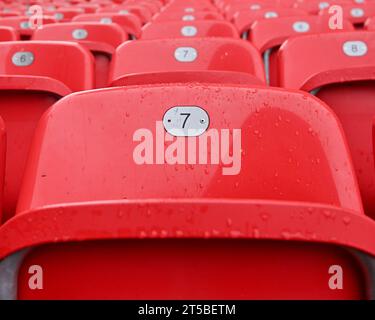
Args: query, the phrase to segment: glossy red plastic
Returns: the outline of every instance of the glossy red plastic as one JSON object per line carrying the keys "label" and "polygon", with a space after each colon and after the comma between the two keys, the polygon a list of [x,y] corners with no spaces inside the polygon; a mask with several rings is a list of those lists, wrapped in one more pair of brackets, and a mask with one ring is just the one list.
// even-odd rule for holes
{"label": "glossy red plastic", "polygon": [[282,17],[275,19],[264,19],[254,22],[251,27],[249,34],[249,41],[259,50],[263,57],[263,61],[266,69],[266,74],[268,78],[268,83],[273,86],[278,86],[277,65],[277,59],[278,49],[284,41],[291,37],[302,36],[309,34],[314,34],[330,32],[335,32],[350,31],[355,30],[353,26],[348,20],[343,20],[343,29],[331,29],[329,26],[329,18],[322,16],[305,16]]}
{"label": "glossy red plastic", "polygon": [[0,41],[14,41],[18,40],[19,35],[18,34],[14,28],[10,27],[0,26]]}
{"label": "glossy red plastic", "polygon": [[[24,16],[19,16],[21,17],[16,17],[0,18],[0,26],[6,26],[14,28],[20,35],[21,39],[26,40],[30,39],[32,35],[34,30],[32,26],[30,24],[30,17]],[[41,23],[44,24],[54,23],[57,21],[52,17],[45,17],[41,19]]]}
{"label": "glossy red plastic", "polygon": [[161,10],[163,12],[167,12],[186,13],[191,12],[190,8],[194,8],[192,9],[197,12],[202,11],[209,11],[213,12],[218,11],[216,7],[209,1],[193,1],[188,1],[178,2],[176,1],[167,3]]}
{"label": "glossy red plastic", "polygon": [[332,1],[318,0],[296,0],[293,6],[295,8],[301,9],[309,13],[314,15],[318,14],[320,10],[323,10],[328,7],[332,5],[340,5],[340,6],[353,3],[353,1],[351,0],[336,0]]}
{"label": "glossy red plastic", "polygon": [[[17,286],[19,299],[98,299],[216,299],[283,298],[306,299],[367,299],[370,286],[361,254],[371,259],[375,256],[374,222],[364,215],[349,153],[341,127],[332,111],[317,99],[306,93],[260,87],[180,84],[154,86],[113,88],[73,94],[55,104],[42,118],[35,135],[16,216],[0,228],[0,260],[21,249],[30,248],[20,266]],[[140,130],[145,130],[155,153],[154,159],[176,143],[176,138],[165,136],[165,142],[157,140],[166,132],[156,124],[171,107],[185,105],[202,107],[210,117],[210,129],[219,133],[220,142],[228,131],[241,130],[240,146],[230,139],[229,146],[241,160],[241,169],[235,175],[222,175],[229,162],[163,163],[136,164],[134,157],[135,148],[142,142],[133,139]],[[43,266],[45,280],[43,290],[31,290],[28,285],[29,267],[35,264]],[[331,290],[328,284],[331,265],[341,265],[345,274],[344,290]],[[211,141],[204,150],[209,154],[217,151]]]}
{"label": "glossy red plastic", "polygon": [[132,14],[123,15],[110,13],[97,13],[93,14],[85,14],[76,16],[71,20],[74,22],[99,22],[105,24],[115,23],[122,27],[127,34],[130,34],[137,38],[139,38],[141,34],[141,30],[142,24],[138,17]]}
{"label": "glossy red plastic", "polygon": [[253,23],[258,20],[265,19],[274,19],[278,17],[296,16],[300,16],[307,15],[307,13],[301,10],[290,8],[285,8],[277,7],[275,8],[270,8],[262,9],[254,11],[243,11],[236,13],[231,21],[238,30],[240,34],[242,34],[249,31]]}
{"label": "glossy red plastic", "polygon": [[224,18],[218,12],[212,11],[196,11],[192,13],[182,13],[174,11],[164,11],[158,14],[157,14],[153,17],[151,21],[159,22],[172,21],[185,21],[206,20],[224,20]]}
{"label": "glossy red plastic", "polygon": [[141,5],[136,5],[132,4],[134,5],[123,5],[115,7],[102,8],[97,10],[97,13],[107,13],[122,14],[126,14],[130,13],[135,15],[141,20],[142,24],[144,24],[149,21],[151,20],[153,14],[148,8]]}
{"label": "glossy red plastic", "polygon": [[367,19],[367,20],[364,27],[366,28],[364,29],[371,31],[375,31],[375,17],[371,18]]}
{"label": "glossy red plastic", "polygon": [[[357,32],[331,33],[294,38],[289,40],[282,45],[279,51],[279,77],[280,85],[287,88],[294,88],[313,92],[333,109],[340,120],[346,133],[358,179],[365,208],[368,215],[375,218],[375,177],[372,144],[372,120],[375,114],[374,104],[375,98],[375,32]],[[352,47],[351,56],[344,52]]]}
{"label": "glossy red plastic", "polygon": [[287,6],[283,4],[282,0],[280,1],[276,0],[258,1],[250,0],[248,1],[233,1],[229,3],[223,8],[223,12],[226,18],[229,20],[233,19],[234,15],[238,14],[240,12],[249,12],[247,11],[253,12],[266,9],[273,10],[279,8],[283,8],[287,7]]}
{"label": "glossy red plastic", "polygon": [[[6,170],[4,194],[4,221],[14,214],[19,189],[23,174],[23,170],[26,163],[28,151],[35,127],[41,115],[55,102],[60,98],[72,92],[93,88],[93,58],[87,50],[77,44],[68,42],[23,42],[0,42],[0,116],[4,119],[7,137]],[[17,53],[27,53],[33,56],[31,65],[19,66],[14,64],[13,59]]]}
{"label": "glossy red plastic", "polygon": [[[359,25],[362,26],[366,20],[366,19],[370,17],[375,16],[375,3],[371,3],[361,4],[352,3],[350,4],[341,5],[341,6],[343,13],[343,18],[350,21],[351,22],[355,25]],[[325,8],[319,12],[319,14],[324,15],[329,15],[329,8]]]}
{"label": "glossy red plastic", "polygon": [[[243,83],[243,76],[247,78],[247,83],[259,84],[264,83],[265,79],[260,54],[252,45],[243,40],[227,38],[197,38],[195,39],[168,39],[132,41],[127,42],[118,47],[112,62],[110,80],[113,86],[132,84],[163,83],[172,82],[192,82]],[[180,51],[183,53],[187,50],[196,53],[195,60],[184,62],[177,60],[176,53]]]}
{"label": "glossy red plastic", "polygon": [[1,12],[0,11],[0,16],[1,18],[6,17],[14,17],[23,15],[20,13],[22,12],[16,11],[8,11],[4,12],[5,11]]}
{"label": "glossy red plastic", "polygon": [[82,3],[75,6],[78,8],[80,8],[84,10],[84,13],[89,14],[94,13],[101,7],[97,4],[91,3]]}
{"label": "glossy red plastic", "polygon": [[69,22],[76,16],[85,13],[84,9],[80,8],[69,7],[67,8],[60,8],[57,10],[51,12],[50,14],[55,18],[57,22]]}
{"label": "glossy red plastic", "polygon": [[[150,39],[175,38],[216,37],[225,37],[238,38],[239,34],[233,25],[226,21],[208,20],[196,20],[194,21],[183,21],[153,22],[147,24],[143,27],[141,39]],[[194,34],[190,33],[185,33],[184,30],[192,26],[195,29]]]}
{"label": "glossy red plastic", "polygon": [[[108,79],[110,63],[112,56],[119,45],[130,38],[118,24],[104,24],[89,22],[70,22],[72,23],[55,24],[51,24],[35,30],[33,37],[33,40],[51,40],[72,41],[77,42],[89,49],[95,58],[95,87],[98,88],[108,86]],[[78,36],[73,35],[78,32]]]}

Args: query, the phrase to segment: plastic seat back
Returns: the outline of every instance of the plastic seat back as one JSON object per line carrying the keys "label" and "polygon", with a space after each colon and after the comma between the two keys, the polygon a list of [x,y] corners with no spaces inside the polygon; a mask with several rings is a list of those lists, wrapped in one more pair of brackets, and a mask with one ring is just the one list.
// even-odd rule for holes
{"label": "plastic seat back", "polygon": [[[18,276],[9,283],[1,271],[3,282],[17,290],[20,299],[72,299],[105,298],[109,299],[226,298],[268,298],[353,299],[366,297],[365,272],[355,252],[346,250],[348,245],[373,255],[375,250],[370,235],[374,230],[374,224],[362,214],[359,195],[344,136],[334,114],[320,101],[305,93],[257,87],[180,84],[106,89],[74,94],[60,101],[43,117],[36,133],[18,208],[19,215],[0,228],[0,260],[21,248],[33,248],[14,256],[13,267],[19,267]],[[329,267],[338,264],[345,270],[345,284],[342,290],[331,290],[327,283]],[[28,268],[35,264],[41,265],[45,274],[43,290],[31,290],[28,285]],[[188,128],[200,130],[201,135],[187,138]],[[61,281],[62,274],[74,281]],[[203,276],[209,285],[200,285]],[[186,118],[188,110],[196,115]],[[224,275],[231,274],[230,282]],[[36,228],[30,228],[30,219]]]}
{"label": "plastic seat back", "polygon": [[264,80],[264,73],[260,55],[252,45],[242,40],[226,38],[197,38],[195,39],[176,39],[144,40],[136,42],[127,42],[118,47],[112,63],[110,79],[112,86],[136,84],[179,82],[198,82],[235,83],[251,83],[262,84]]}
{"label": "plastic seat back", "polygon": [[154,1],[144,1],[132,0],[134,1],[129,1],[128,0],[127,5],[139,5],[148,10],[151,14],[151,16],[152,16],[158,12],[160,11],[163,6],[161,3],[162,2]]}
{"label": "plastic seat back", "polygon": [[164,11],[169,12],[184,13],[188,14],[190,13],[202,11],[207,11],[214,12],[219,10],[209,1],[184,1],[183,3],[181,2],[170,2],[163,7],[161,11],[164,12]]}
{"label": "plastic seat back", "polygon": [[[16,17],[0,18],[0,26],[5,26],[14,28],[20,35],[20,36],[22,40],[29,40],[37,26],[33,26],[30,22],[30,17],[24,16],[19,16],[21,17]],[[40,21],[42,25],[51,23],[55,23],[57,21],[52,17],[47,17],[47,16],[40,19]]]}
{"label": "plastic seat back", "polygon": [[274,0],[260,1],[256,1],[250,0],[252,1],[235,1],[228,4],[227,4],[223,10],[223,12],[227,20],[232,20],[235,15],[243,11],[245,12],[249,11],[251,12],[255,12],[259,10],[269,9],[270,10],[281,8],[281,9],[287,7],[287,6],[283,4],[283,1]]}
{"label": "plastic seat back", "polygon": [[8,27],[0,26],[0,42],[5,41],[14,41],[18,40],[18,35],[15,29],[11,27]]}
{"label": "plastic seat back", "polygon": [[99,22],[103,24],[108,24],[115,23],[122,27],[126,33],[131,35],[134,37],[139,38],[141,34],[141,30],[142,24],[138,17],[132,14],[123,15],[119,14],[107,13],[97,13],[93,14],[84,14],[76,16],[71,20],[74,22]]}
{"label": "plastic seat back", "polygon": [[16,11],[15,10],[11,11],[6,11],[0,12],[0,16],[1,18],[12,17],[20,16],[22,15],[20,11]]}
{"label": "plastic seat back", "polygon": [[289,38],[297,36],[302,36],[307,34],[311,34],[331,32],[340,32],[344,30],[349,31],[354,30],[354,28],[348,20],[343,20],[343,29],[331,29],[329,25],[329,18],[322,16],[306,16],[286,17],[282,17],[275,19],[264,19],[254,22],[249,33],[249,41],[259,50],[262,55],[265,68],[265,72],[267,77],[267,83],[273,86],[278,86],[277,73],[277,58],[278,50],[282,43]]}
{"label": "plastic seat back", "polygon": [[155,15],[151,21],[157,22],[174,21],[184,21],[207,20],[224,20],[224,18],[218,12],[212,11],[195,11],[191,13],[183,13],[171,11],[165,11]]}
{"label": "plastic seat back", "polygon": [[130,13],[135,15],[141,20],[142,24],[144,24],[151,20],[153,14],[152,13],[148,8],[141,5],[121,5],[123,6],[114,7],[102,8],[98,10],[97,9],[97,13],[107,13],[122,14],[126,15]]}
{"label": "plastic seat back", "polygon": [[141,39],[149,39],[176,38],[182,38],[189,37],[187,38],[202,37],[225,37],[238,38],[239,36],[237,31],[232,24],[225,21],[203,20],[190,21],[192,22],[177,21],[163,22],[159,23],[155,22],[149,23],[143,27]]}
{"label": "plastic seat back", "polygon": [[115,50],[120,44],[129,39],[129,37],[119,25],[115,24],[103,24],[88,22],[73,22],[71,23],[55,24],[47,25],[34,31],[33,40],[50,40],[73,41],[77,42],[89,49],[95,58],[95,87],[98,88],[108,86],[108,78],[110,62]]}
{"label": "plastic seat back", "polygon": [[76,43],[60,42],[23,42],[7,42],[0,43],[0,114],[5,123],[7,137],[6,170],[4,196],[4,220],[8,219],[14,213],[27,156],[34,129],[40,117],[44,111],[61,97],[73,92],[93,88],[93,62],[90,53]]}
{"label": "plastic seat back", "polygon": [[80,8],[68,7],[70,8],[60,8],[56,10],[51,12],[51,15],[55,18],[57,22],[69,22],[76,16],[84,13],[85,12],[84,9]]}
{"label": "plastic seat back", "polygon": [[306,11],[290,8],[286,8],[277,7],[273,8],[269,8],[253,11],[243,11],[236,13],[231,21],[237,29],[244,38],[248,38],[248,33],[253,23],[258,20],[267,19],[274,19],[279,17],[296,16],[300,16],[307,15]]}
{"label": "plastic seat back", "polygon": [[279,52],[279,75],[280,85],[284,87],[301,89],[311,92],[324,101],[334,110],[343,125],[350,148],[359,183],[366,212],[373,217],[375,216],[375,178],[372,145],[372,120],[375,114],[374,104],[375,94],[375,32],[362,32],[358,31],[305,36],[291,39],[283,44]]}
{"label": "plastic seat back", "polygon": [[82,3],[75,6],[78,8],[80,8],[84,10],[84,13],[89,14],[97,13],[95,12],[101,7],[97,4],[91,3]]}
{"label": "plastic seat back", "polygon": [[[362,28],[367,18],[374,16],[375,16],[375,3],[358,4],[354,3],[353,3],[341,5],[343,12],[343,18],[350,21],[354,25],[359,28]],[[329,15],[329,8],[326,8],[322,10],[320,12],[321,15]]]}
{"label": "plastic seat back", "polygon": [[340,5],[340,6],[353,3],[353,1],[351,0],[336,0],[332,1],[318,0],[299,0],[294,3],[293,7],[296,8],[301,9],[311,14],[315,15],[319,13],[319,11],[323,10],[330,7],[331,6],[336,5]]}

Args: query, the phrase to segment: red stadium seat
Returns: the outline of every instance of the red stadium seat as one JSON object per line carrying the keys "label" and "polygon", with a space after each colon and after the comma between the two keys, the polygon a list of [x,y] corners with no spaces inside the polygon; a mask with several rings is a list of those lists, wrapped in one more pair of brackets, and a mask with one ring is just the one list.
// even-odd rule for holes
{"label": "red stadium seat", "polygon": [[[346,143],[340,126],[332,111],[320,101],[305,93],[260,87],[177,84],[171,85],[119,88],[91,91],[72,95],[60,101],[43,116],[36,132],[16,216],[0,228],[0,290],[1,298],[38,299],[336,299],[360,299],[369,297],[366,262],[374,262],[375,250],[374,237],[375,223],[363,214],[359,194]],[[176,134],[182,129],[186,105],[194,115],[186,125],[202,135],[192,140],[183,135],[177,138],[165,133],[164,125]],[[331,290],[328,283],[330,267],[339,265],[345,272],[345,283],[342,290]],[[29,285],[29,268],[34,265],[43,266],[43,290],[32,290]],[[219,142],[227,152],[219,156]],[[147,165],[141,161],[143,146]],[[226,157],[233,148],[233,161]],[[10,266],[15,273],[6,272]]]}
{"label": "red stadium seat", "polygon": [[261,1],[252,0],[248,1],[237,1],[231,2],[224,7],[226,8],[223,9],[225,17],[229,20],[233,19],[234,16],[240,12],[254,12],[260,10],[268,9],[269,10],[273,10],[279,8],[284,8],[286,7],[283,3],[282,1],[277,1],[273,0]]}
{"label": "red stadium seat", "polygon": [[85,13],[84,9],[80,8],[60,8],[56,10],[48,14],[50,14],[55,18],[57,22],[69,22],[76,16]]}
{"label": "red stadium seat", "polygon": [[181,2],[170,2],[160,11],[165,12],[172,12],[190,14],[194,12],[207,11],[216,12],[218,11],[216,7],[209,1],[185,1]]}
{"label": "red stadium seat", "polygon": [[12,17],[21,16],[21,12],[13,10],[14,11],[4,11],[0,12],[0,18],[8,17]]}
{"label": "red stadium seat", "polygon": [[98,88],[108,86],[108,78],[110,62],[115,50],[120,44],[129,39],[129,36],[116,24],[103,24],[87,22],[71,22],[73,23],[51,24],[35,30],[33,37],[33,40],[48,40],[71,41],[79,42],[81,44],[91,51],[95,58],[95,87]]}
{"label": "red stadium seat", "polygon": [[0,115],[5,123],[7,137],[6,170],[4,196],[4,220],[8,219],[14,213],[19,189],[28,152],[34,129],[40,117],[45,110],[60,98],[72,92],[93,88],[93,59],[88,51],[77,44],[65,42],[4,42],[0,43]]}
{"label": "red stadium seat", "polygon": [[[289,38],[314,33],[321,33],[337,31],[343,31],[336,29],[332,30],[329,25],[329,19],[324,16],[306,16],[290,17],[281,17],[277,19],[264,19],[254,22],[249,33],[249,39],[260,52],[262,54],[268,83],[273,86],[278,86],[277,73],[277,58],[278,50],[282,43]],[[349,21],[345,20],[343,22],[343,29],[347,31],[355,30]]]}
{"label": "red stadium seat", "polygon": [[112,1],[108,0],[93,0],[89,3],[97,4],[102,7],[109,6],[107,5],[112,5]]}
{"label": "red stadium seat", "polygon": [[141,5],[141,6],[146,8],[150,11],[151,15],[153,15],[160,11],[162,7],[162,5],[160,2],[154,1],[144,1],[132,0],[134,1],[129,1],[125,4],[128,5]]}
{"label": "red stadium seat", "polygon": [[[33,32],[37,27],[37,25],[33,26],[30,23],[30,17],[26,16],[21,16],[19,17],[0,18],[0,26],[5,26],[14,28],[20,35],[21,39],[26,40],[30,39],[33,33]],[[55,23],[56,21],[54,18],[50,17],[45,17],[40,20],[40,21],[42,25],[51,23]]]}
{"label": "red stadium seat", "polygon": [[143,6],[139,5],[122,5],[124,6],[111,7],[98,9],[97,13],[105,13],[124,14],[128,14],[130,13],[135,15],[139,18],[143,25],[144,24],[151,20],[153,14],[152,13],[149,9]]}
{"label": "red stadium seat", "polygon": [[185,21],[206,20],[224,20],[224,19],[219,13],[210,11],[201,11],[189,13],[183,13],[171,11],[165,11],[155,15],[152,20],[152,21],[156,22],[175,21]]}
{"label": "red stadium seat", "polygon": [[[357,26],[362,27],[368,17],[375,16],[375,3],[369,3],[365,5],[360,5],[353,3],[351,4],[346,4],[341,6],[343,10],[343,15],[344,19],[351,21],[354,25],[359,25]],[[322,15],[329,15],[329,8],[327,8],[320,11],[321,16]]]}
{"label": "red stadium seat", "polygon": [[206,20],[198,20],[194,21],[179,21],[159,22],[161,23],[153,22],[149,23],[143,27],[141,39],[156,39],[169,38],[202,37],[225,37],[238,38],[239,36],[237,31],[233,25],[226,21]]}
{"label": "red stadium seat", "polygon": [[228,83],[247,83],[260,84],[264,83],[264,72],[260,55],[254,47],[243,40],[227,38],[198,38],[194,39],[171,39],[130,41],[123,44],[118,48],[112,62],[110,80],[113,86],[136,84],[179,82],[205,82]]}
{"label": "red stadium seat", "polygon": [[84,13],[89,14],[94,13],[101,7],[97,4],[89,3],[81,3],[83,4],[78,4],[76,7],[84,10]]}
{"label": "red stadium seat", "polygon": [[248,38],[248,31],[250,30],[251,26],[255,21],[263,19],[271,19],[280,17],[299,16],[307,15],[307,13],[301,10],[290,8],[283,8],[279,7],[277,8],[272,8],[262,9],[254,11],[243,11],[235,14],[232,21],[235,26],[240,33],[243,34],[244,38]]}
{"label": "red stadium seat", "polygon": [[13,41],[18,40],[18,35],[14,28],[10,27],[8,27],[0,26],[0,42],[5,41]]}
{"label": "red stadium seat", "polygon": [[279,75],[280,85],[287,88],[300,89],[314,93],[317,97],[324,101],[334,110],[341,122],[346,133],[358,179],[365,210],[368,215],[375,217],[375,177],[372,144],[372,120],[375,114],[374,102],[375,98],[375,32],[361,32],[357,31],[304,36],[288,40],[279,50]]}
{"label": "red stadium seat", "polygon": [[76,16],[71,20],[74,22],[99,22],[104,24],[108,24],[115,23],[122,27],[126,33],[131,35],[134,37],[139,38],[141,34],[141,30],[142,24],[138,17],[132,14],[123,15],[119,14],[105,13],[98,13],[94,14],[85,14]]}
{"label": "red stadium seat", "polygon": [[334,1],[328,0],[297,0],[294,5],[295,8],[301,9],[308,12],[310,14],[317,14],[322,10],[334,5],[343,5],[352,3],[352,1],[350,0],[332,0]]}

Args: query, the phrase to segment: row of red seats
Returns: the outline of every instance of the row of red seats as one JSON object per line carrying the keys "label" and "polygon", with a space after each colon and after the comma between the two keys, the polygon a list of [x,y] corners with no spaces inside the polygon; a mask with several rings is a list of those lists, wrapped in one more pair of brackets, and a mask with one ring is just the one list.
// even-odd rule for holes
{"label": "row of red seats", "polygon": [[242,1],[229,4],[225,7],[224,12],[226,18],[234,24],[241,34],[246,33],[251,29],[253,23],[258,20],[263,18],[268,19],[278,17],[292,17],[312,15],[317,15],[328,18],[332,16],[332,14],[337,12],[334,6],[338,5],[342,8],[343,18],[358,27],[362,27],[367,19],[375,15],[375,2],[357,3],[355,1],[347,0],[338,0],[330,2],[312,0],[310,1],[296,1],[293,7],[283,5],[282,3],[278,5],[273,2],[275,1],[261,1],[261,5],[254,4],[254,1]]}
{"label": "row of red seats", "polygon": [[[318,0],[298,1],[292,3],[264,0],[256,2],[247,0],[241,0],[228,3],[222,2],[222,15],[212,6],[203,5],[194,13],[182,11],[178,14],[173,9],[166,12],[162,12],[153,17],[152,22],[162,22],[179,20],[188,21],[192,19],[203,20],[222,20],[223,16],[234,24],[241,34],[248,32],[254,22],[262,18],[301,16],[316,14],[321,7],[320,15],[328,19],[330,6],[338,4],[342,7],[344,19],[355,25],[363,25],[366,20],[371,21],[370,18],[375,15],[375,3],[370,1],[342,0],[336,0],[330,3]],[[81,3],[73,7],[69,7],[46,4],[40,6],[44,16],[43,24],[76,21],[105,21],[114,20],[110,17],[114,14],[116,20],[120,19],[118,23],[125,25],[136,35],[140,36],[140,26],[150,21],[153,15],[160,9],[161,2],[143,1],[128,1],[124,4],[108,5],[103,7],[98,4]],[[9,8],[3,8],[1,24],[15,28],[23,37],[29,37],[32,31],[28,25],[29,17],[34,12],[24,5],[18,5],[20,11],[13,11]],[[119,15],[126,15],[126,19],[116,17]],[[372,23],[368,22],[370,29]]]}
{"label": "row of red seats", "polygon": [[[72,18],[76,22],[45,25],[32,33],[33,41],[0,42],[0,114],[4,121],[1,132],[1,153],[6,159],[0,163],[5,173],[4,223],[0,228],[0,298],[153,298],[218,298],[323,298],[349,299],[370,297],[374,278],[375,232],[375,175],[373,147],[375,32],[354,30],[351,24],[345,23],[346,32],[328,32],[326,16],[305,16],[296,20],[289,17],[256,21],[251,27],[250,41],[241,40],[233,25],[224,20],[226,9],[238,1],[217,1],[171,0],[163,8],[158,0],[148,0],[158,9],[139,23],[148,21],[139,34],[125,24],[87,23],[90,17],[109,18],[100,13]],[[196,105],[209,116],[209,127],[220,132],[241,130],[240,169],[236,175],[222,175],[229,163],[161,163],[137,164],[134,159],[134,134],[141,128],[154,137],[158,132],[157,121],[163,121],[170,108]],[[343,290],[330,290],[328,267],[339,265],[344,271],[345,284]],[[29,285],[29,269],[33,264],[44,267],[44,290],[33,290]],[[152,156],[161,147],[157,139],[151,140]],[[167,134],[164,148],[172,147],[172,137]],[[208,143],[208,155],[216,152],[214,145]],[[132,13],[110,16],[113,23],[117,17],[128,17]],[[267,80],[283,88],[266,87]],[[95,86],[115,86],[107,89],[92,90]],[[236,143],[234,139],[228,143],[235,153]]]}

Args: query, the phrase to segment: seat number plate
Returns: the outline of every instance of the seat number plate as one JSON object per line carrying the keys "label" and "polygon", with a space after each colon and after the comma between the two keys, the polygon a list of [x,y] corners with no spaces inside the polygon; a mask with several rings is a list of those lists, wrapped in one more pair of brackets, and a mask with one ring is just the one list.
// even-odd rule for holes
{"label": "seat number plate", "polygon": [[192,47],[180,47],[176,49],[174,53],[175,59],[180,62],[191,62],[195,61],[198,55],[198,53],[196,49]]}
{"label": "seat number plate", "polygon": [[196,35],[197,33],[197,28],[194,26],[185,26],[181,28],[181,34],[186,37],[192,37]]}
{"label": "seat number plate", "polygon": [[296,32],[301,33],[308,32],[310,28],[310,24],[304,21],[298,21],[293,24],[293,30]]}
{"label": "seat number plate", "polygon": [[182,18],[183,21],[191,21],[195,20],[195,17],[192,15],[184,15]]}
{"label": "seat number plate", "polygon": [[364,56],[367,52],[368,49],[366,43],[362,41],[348,41],[343,44],[343,49],[344,53],[348,56],[358,57],[359,56]]}
{"label": "seat number plate", "polygon": [[170,134],[174,136],[181,137],[191,137],[198,136],[202,134],[206,131],[209,126],[209,117],[206,111],[201,108],[197,106],[176,106],[169,109],[164,115],[163,120],[163,124],[166,131]]}
{"label": "seat number plate", "polygon": [[75,29],[72,33],[72,37],[77,40],[87,39],[86,38],[88,37],[88,33],[87,30],[83,29]]}
{"label": "seat number plate", "polygon": [[27,66],[31,65],[34,61],[34,54],[31,52],[16,52],[12,57],[12,63],[16,66]]}

